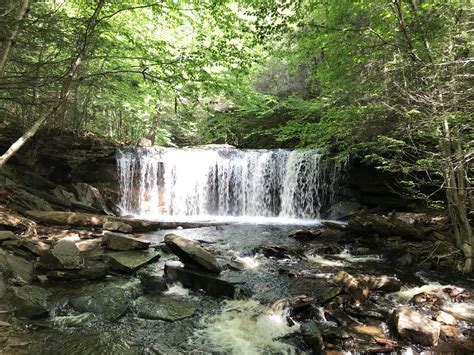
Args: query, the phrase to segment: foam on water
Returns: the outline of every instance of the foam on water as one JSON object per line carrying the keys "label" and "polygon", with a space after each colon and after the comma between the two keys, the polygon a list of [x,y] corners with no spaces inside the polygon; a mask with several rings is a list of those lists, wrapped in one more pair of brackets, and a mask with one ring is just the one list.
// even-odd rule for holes
{"label": "foam on water", "polygon": [[201,324],[203,328],[195,333],[197,341],[218,353],[220,352],[245,355],[270,353],[275,354],[292,354],[296,353],[295,349],[291,346],[282,342],[278,341],[278,338],[293,333],[299,329],[299,325],[289,326],[287,323],[287,318],[289,311],[284,304],[280,304],[272,308],[268,308],[253,300],[232,300],[225,301],[219,314],[202,319]]}
{"label": "foam on water", "polygon": [[320,255],[316,254],[306,254],[305,256],[307,260],[308,260],[313,263],[317,264],[321,266],[336,267],[342,267],[346,265],[346,263],[342,261],[328,259]]}
{"label": "foam on water", "polygon": [[260,264],[261,263],[257,260],[258,256],[256,255],[252,257],[237,257],[235,260],[240,263],[247,269],[253,269],[257,268]]}
{"label": "foam on water", "polygon": [[183,287],[181,283],[177,282],[178,283],[175,283],[164,292],[164,294],[170,295],[174,295],[182,297],[190,297],[189,293],[189,289]]}
{"label": "foam on water", "polygon": [[343,259],[349,262],[353,262],[357,263],[360,262],[375,261],[379,261],[383,260],[381,256],[377,255],[368,255],[362,256],[352,255],[347,248],[346,248],[338,254],[335,254],[332,256]]}

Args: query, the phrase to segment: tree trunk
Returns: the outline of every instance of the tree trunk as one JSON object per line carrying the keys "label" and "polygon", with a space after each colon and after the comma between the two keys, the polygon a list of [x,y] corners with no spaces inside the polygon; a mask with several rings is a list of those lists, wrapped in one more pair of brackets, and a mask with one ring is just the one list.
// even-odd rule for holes
{"label": "tree trunk", "polygon": [[65,103],[70,93],[71,87],[74,77],[86,54],[93,34],[98,21],[98,17],[104,4],[105,0],[98,0],[94,13],[90,19],[83,39],[79,44],[77,53],[70,65],[60,90],[58,101],[50,107],[50,108],[26,133],[15,142],[11,146],[0,158],[0,169],[4,166],[9,159],[36,133],[46,120],[55,114]]}
{"label": "tree trunk", "polygon": [[23,20],[27,13],[30,5],[30,0],[23,0],[19,11],[15,19],[15,23],[9,37],[6,42],[0,53],[0,77],[3,77],[8,57],[12,48],[18,33],[20,26],[21,21]]}
{"label": "tree trunk", "polygon": [[462,272],[471,272],[473,268],[472,262],[473,254],[474,236],[468,218],[467,208],[468,196],[465,167],[461,144],[452,137],[449,124],[447,117],[443,117],[442,124],[442,128],[443,136],[440,144],[444,159],[444,176],[448,206],[448,210],[454,233],[456,245],[463,253],[465,259]]}

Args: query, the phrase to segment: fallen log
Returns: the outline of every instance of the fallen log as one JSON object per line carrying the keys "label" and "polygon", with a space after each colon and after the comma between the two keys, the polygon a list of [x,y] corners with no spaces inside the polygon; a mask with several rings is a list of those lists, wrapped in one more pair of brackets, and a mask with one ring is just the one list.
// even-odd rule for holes
{"label": "fallen log", "polygon": [[409,224],[397,219],[374,214],[365,214],[352,217],[347,224],[346,229],[354,233],[364,236],[378,235],[384,237],[398,236],[407,240],[419,242],[429,240],[436,240],[436,238],[433,234],[431,229]]}
{"label": "fallen log", "polygon": [[53,225],[65,225],[90,228],[102,228],[103,224],[107,222],[120,222],[128,224],[132,226],[134,232],[141,232],[152,231],[162,229],[175,229],[179,227],[186,228],[197,228],[218,225],[214,223],[176,222],[157,221],[153,221],[137,219],[131,219],[104,215],[100,215],[85,213],[72,212],[52,211],[26,211],[25,215],[40,224]]}

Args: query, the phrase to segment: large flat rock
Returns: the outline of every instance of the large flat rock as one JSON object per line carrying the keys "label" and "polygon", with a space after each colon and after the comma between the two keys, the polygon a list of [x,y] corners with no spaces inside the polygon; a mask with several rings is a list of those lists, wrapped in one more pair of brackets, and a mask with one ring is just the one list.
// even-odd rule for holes
{"label": "large flat rock", "polygon": [[134,304],[138,317],[146,319],[173,321],[191,317],[196,311],[199,304],[195,301],[168,295],[146,295],[137,299]]}
{"label": "large flat rock", "polygon": [[188,268],[167,263],[165,266],[165,277],[172,282],[180,282],[185,287],[197,291],[202,291],[211,296],[216,297],[224,297],[232,299],[240,299],[249,296],[250,293],[242,284],[225,281],[214,274],[198,270],[192,270]]}
{"label": "large flat rock", "polygon": [[127,313],[131,306],[134,299],[141,295],[141,288],[139,280],[135,280],[124,284],[114,285],[98,285],[96,290],[70,300],[71,304],[76,311],[84,313],[92,313],[108,320],[114,320],[119,318],[126,313]]}
{"label": "large flat rock", "polygon": [[106,255],[109,261],[110,266],[112,270],[119,272],[128,273],[132,273],[145,266],[156,261],[160,258],[160,253],[150,250],[134,250],[132,251],[124,251],[111,253],[107,253]]}
{"label": "large flat rock", "polygon": [[208,251],[195,242],[180,236],[173,234],[167,234],[164,240],[166,244],[171,250],[185,265],[192,265],[204,270],[214,273],[220,273],[222,270],[215,257]]}
{"label": "large flat rock", "polygon": [[108,249],[122,251],[140,249],[146,249],[150,247],[150,242],[136,238],[130,235],[116,232],[106,231],[105,230],[103,238],[103,243],[106,247]]}

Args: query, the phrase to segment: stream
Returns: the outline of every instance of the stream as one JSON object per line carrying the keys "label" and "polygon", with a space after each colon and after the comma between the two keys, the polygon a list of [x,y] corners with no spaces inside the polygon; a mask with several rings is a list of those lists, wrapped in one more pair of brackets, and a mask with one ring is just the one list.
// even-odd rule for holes
{"label": "stream", "polygon": [[[311,353],[299,334],[300,320],[292,315],[286,303],[279,300],[304,294],[319,300],[325,300],[332,288],[327,279],[336,272],[342,270],[352,273],[397,276],[402,280],[404,286],[401,292],[387,293],[374,292],[369,298],[384,314],[401,305],[406,305],[412,296],[420,292],[419,286],[440,292],[440,285],[454,284],[472,291],[472,285],[448,275],[413,269],[399,268],[357,240],[328,236],[315,242],[303,243],[287,237],[302,226],[263,224],[234,223],[221,226],[149,233],[143,236],[159,248],[166,233],[175,233],[199,242],[219,257],[220,262],[235,260],[242,266],[241,270],[228,269],[222,272],[221,278],[244,284],[252,291],[252,298],[232,300],[215,299],[200,292],[189,291],[178,284],[171,284],[160,300],[166,305],[170,320],[149,319],[149,312],[156,312],[155,305],[143,301],[140,283],[136,277],[110,276],[103,282],[50,283],[48,287],[54,294],[50,298],[51,316],[46,319],[31,321],[25,324],[25,333],[21,336],[31,341],[30,354],[170,354],[193,353],[216,354],[296,354]],[[349,340],[343,335],[336,336],[332,348],[337,353],[360,353],[375,351],[373,337],[396,339],[385,319],[349,316],[350,325],[344,329],[357,329],[357,337],[352,332]],[[472,330],[469,323],[462,321],[458,327],[463,335],[455,342],[439,342],[439,354],[448,349],[453,353],[468,353],[466,349],[472,349]],[[253,251],[261,244],[280,245],[299,252],[298,257],[270,258]],[[311,309],[312,317],[337,330],[341,321],[336,310],[326,309],[322,306]],[[71,306],[71,301],[88,295],[96,302],[97,312],[80,313]],[[145,268],[152,272],[162,274],[164,264],[171,261],[176,263],[177,258],[172,254],[163,253],[160,261]],[[310,270],[317,276],[313,278],[293,278],[280,271],[285,269]],[[421,352],[425,348],[409,346],[400,341],[395,349],[406,354]],[[460,312],[474,314],[473,303],[464,303]],[[121,289],[125,298],[117,297],[111,290]],[[452,303],[453,308],[462,305]]]}

